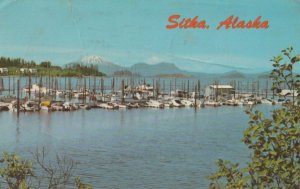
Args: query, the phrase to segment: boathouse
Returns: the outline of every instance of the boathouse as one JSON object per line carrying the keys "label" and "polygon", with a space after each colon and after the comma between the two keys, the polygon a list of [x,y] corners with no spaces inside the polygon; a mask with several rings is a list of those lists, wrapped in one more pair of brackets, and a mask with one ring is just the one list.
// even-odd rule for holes
{"label": "boathouse", "polygon": [[0,68],[0,74],[3,74],[8,73],[8,68]]}
{"label": "boathouse", "polygon": [[217,100],[221,98],[226,99],[231,99],[233,97],[235,90],[233,86],[229,85],[209,85],[209,86],[205,88],[205,92],[204,96],[209,99],[212,99]]}
{"label": "boathouse", "polygon": [[24,73],[28,73],[29,68],[28,70],[28,68],[20,68],[20,72],[24,74]]}
{"label": "boathouse", "polygon": [[31,68],[27,71],[29,71],[29,73],[33,74],[37,73],[37,69]]}

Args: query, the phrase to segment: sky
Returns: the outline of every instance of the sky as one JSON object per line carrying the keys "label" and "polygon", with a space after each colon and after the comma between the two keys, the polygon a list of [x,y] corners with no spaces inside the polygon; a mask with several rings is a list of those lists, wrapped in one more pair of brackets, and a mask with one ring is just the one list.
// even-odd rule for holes
{"label": "sky", "polygon": [[[85,56],[96,55],[101,57],[105,61],[109,61],[124,66],[130,66],[136,63],[143,62],[150,64],[165,62],[175,63],[179,68],[191,71],[214,73],[225,72],[235,70],[247,73],[261,72],[271,70],[271,65],[270,59],[286,47],[293,46],[296,52],[300,53],[300,0],[188,0],[184,1],[174,0],[55,0],[48,1],[32,0],[0,0],[0,56],[11,57],[18,57],[39,62],[47,60],[57,65],[63,65],[80,59]],[[246,21],[254,20],[259,16],[269,21],[269,29],[224,29],[216,30],[217,25],[232,15]],[[210,29],[166,29],[169,16],[177,14],[184,18],[191,18],[198,16],[200,20],[205,20],[210,25]]]}

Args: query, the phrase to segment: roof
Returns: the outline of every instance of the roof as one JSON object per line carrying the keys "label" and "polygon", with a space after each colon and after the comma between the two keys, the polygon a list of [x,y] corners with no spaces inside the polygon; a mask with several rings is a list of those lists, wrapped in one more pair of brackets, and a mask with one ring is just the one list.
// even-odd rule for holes
{"label": "roof", "polygon": [[216,88],[221,89],[232,89],[234,88],[230,85],[210,85],[210,87],[216,89]]}

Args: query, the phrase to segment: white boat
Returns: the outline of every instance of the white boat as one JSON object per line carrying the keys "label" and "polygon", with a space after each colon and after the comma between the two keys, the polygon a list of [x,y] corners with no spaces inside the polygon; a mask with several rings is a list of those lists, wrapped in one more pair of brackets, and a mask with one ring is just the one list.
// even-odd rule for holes
{"label": "white boat", "polygon": [[221,106],[221,103],[219,102],[208,100],[210,101],[206,101],[205,100],[204,105],[209,106],[218,107],[216,106]]}
{"label": "white boat", "polygon": [[113,107],[113,109],[119,109],[119,105],[117,103],[113,102],[109,102],[107,103],[108,105]]}
{"label": "white boat", "polygon": [[268,99],[262,99],[261,102],[262,104],[266,104],[270,105],[274,104],[272,100]]}
{"label": "white boat", "polygon": [[9,109],[9,107],[10,103],[0,102],[0,111],[10,110]]}
{"label": "white boat", "polygon": [[[9,104],[8,109],[9,107],[9,111],[16,112],[17,112],[17,101],[13,101]],[[20,103],[19,111],[21,112],[25,111],[24,107],[23,106],[22,107]]]}
{"label": "white boat", "polygon": [[15,105],[11,105],[13,106],[9,106],[9,111],[13,112],[17,112],[17,106]]}
{"label": "white boat", "polygon": [[179,100],[172,99],[171,102],[173,107],[182,107],[183,106]]}
{"label": "white boat", "polygon": [[33,112],[34,111],[38,111],[39,110],[39,106],[38,103],[37,103],[33,101],[27,101],[24,103],[24,107],[25,111]]}
{"label": "white boat", "polygon": [[80,109],[90,110],[92,108],[87,104],[80,104],[78,105]]}
{"label": "white boat", "polygon": [[79,106],[73,103],[69,102],[64,102],[62,106],[64,111],[71,111],[79,109]]}
{"label": "white boat", "polygon": [[122,104],[118,104],[120,110],[121,109],[126,109],[127,107],[127,106]]}
{"label": "white boat", "polygon": [[167,101],[163,103],[165,108],[169,108],[173,107],[172,104],[172,102],[171,101]]}
{"label": "white boat", "polygon": [[138,92],[137,94],[136,92],[135,97],[137,100],[141,100],[142,98],[140,94]]}
{"label": "white boat", "polygon": [[180,102],[181,104],[187,107],[188,107],[192,106],[193,103],[191,101],[184,99],[183,98]]}
{"label": "white boat", "polygon": [[243,105],[248,107],[252,107],[255,103],[252,101],[244,101]]}
{"label": "white boat", "polygon": [[196,101],[192,102],[192,107],[200,108],[204,107],[204,103],[203,103],[199,100],[197,99]]}
{"label": "white boat", "polygon": [[56,92],[56,96],[60,97],[64,97],[65,93],[62,91],[57,90]]}
{"label": "white boat", "polygon": [[237,100],[228,100],[223,104],[227,105],[232,106],[238,106],[239,105]]}
{"label": "white boat", "polygon": [[128,103],[127,106],[128,109],[137,108],[139,108],[140,107],[138,103]]}
{"label": "white boat", "polygon": [[97,105],[99,108],[108,109],[113,109],[113,106],[111,105],[106,104],[108,103],[101,103]]}
{"label": "white boat", "polygon": [[52,111],[50,110],[52,109],[47,106],[40,106],[40,111],[47,112]]}
{"label": "white boat", "polygon": [[154,100],[148,100],[150,101],[146,102],[148,106],[148,107],[159,108],[163,108],[163,104],[158,101]]}

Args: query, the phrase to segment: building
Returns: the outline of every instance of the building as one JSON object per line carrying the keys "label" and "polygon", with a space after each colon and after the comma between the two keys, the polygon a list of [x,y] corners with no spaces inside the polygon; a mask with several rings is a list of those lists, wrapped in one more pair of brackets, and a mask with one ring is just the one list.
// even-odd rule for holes
{"label": "building", "polygon": [[0,68],[0,74],[3,74],[8,73],[8,68]]}
{"label": "building", "polygon": [[33,74],[37,73],[37,69],[31,68],[29,69],[29,73]]}
{"label": "building", "polygon": [[20,72],[24,74],[24,73],[28,73],[29,69],[27,68],[20,68]]}
{"label": "building", "polygon": [[32,74],[36,74],[37,73],[37,69],[31,68],[21,68],[20,71],[22,74],[28,73]]}
{"label": "building", "polygon": [[235,90],[233,86],[229,85],[209,85],[209,86],[205,88],[205,95],[204,93],[205,98],[212,100],[218,100],[222,98],[223,99],[231,99],[233,96],[235,92]]}

